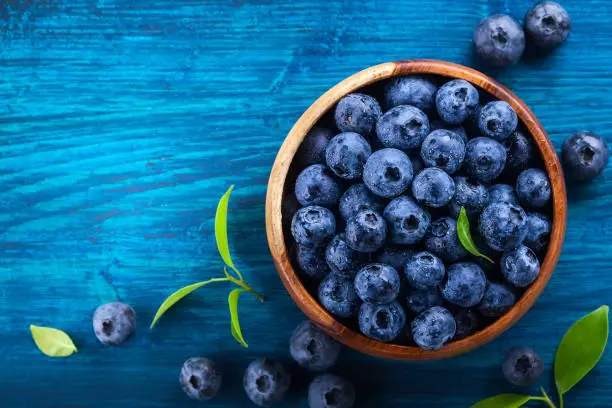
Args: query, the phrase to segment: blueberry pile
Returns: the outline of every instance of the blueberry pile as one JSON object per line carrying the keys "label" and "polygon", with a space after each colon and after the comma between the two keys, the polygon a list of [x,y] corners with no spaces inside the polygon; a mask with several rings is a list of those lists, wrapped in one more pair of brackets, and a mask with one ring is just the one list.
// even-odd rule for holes
{"label": "blueberry pile", "polygon": [[[305,283],[326,310],[344,323],[376,341],[415,345],[430,350],[438,349],[448,342],[468,337],[506,313],[539,274],[540,262],[546,251],[551,230],[551,185],[535,147],[509,103],[496,100],[464,80],[407,76],[372,85],[361,92],[347,95],[306,135],[293,164],[296,175],[294,197],[287,198],[283,213],[294,242],[294,262]],[[457,233],[457,219],[463,207],[471,222],[471,234],[479,249],[496,261],[492,263],[472,255],[461,245]],[[595,142],[585,146],[584,138],[571,144],[586,149]],[[602,160],[594,154],[590,164]]]}

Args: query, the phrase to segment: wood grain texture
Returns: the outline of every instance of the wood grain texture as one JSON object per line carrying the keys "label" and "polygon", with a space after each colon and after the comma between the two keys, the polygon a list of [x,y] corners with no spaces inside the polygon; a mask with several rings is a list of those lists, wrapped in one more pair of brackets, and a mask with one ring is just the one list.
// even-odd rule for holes
{"label": "wood grain texture", "polygon": [[[191,407],[177,383],[181,363],[190,356],[205,355],[224,363],[225,385],[210,407],[250,406],[241,389],[242,372],[252,358],[266,355],[288,359],[287,342],[292,330],[304,317],[286,293],[274,269],[265,238],[264,205],[267,179],[277,151],[293,123],[326,89],[356,71],[378,63],[409,58],[436,58],[481,68],[472,58],[471,35],[478,20],[493,12],[508,12],[520,19],[532,2],[527,0],[364,0],[206,0],[0,0],[0,379],[0,405],[12,407]],[[360,406],[463,407],[498,392],[522,392],[504,382],[499,365],[508,347],[530,343],[543,354],[549,373],[556,345],[573,321],[610,299],[612,174],[609,169],[596,184],[569,189],[568,227],[563,253],[552,279],[532,310],[508,332],[483,348],[454,359],[421,363],[388,362],[345,351],[334,371],[346,375],[358,385]],[[558,147],[572,132],[586,127],[610,141],[612,37],[612,4],[605,0],[564,0],[575,27],[568,44],[547,58],[526,60],[506,71],[485,70],[527,102]],[[229,232],[234,260],[249,282],[267,296],[264,305],[245,295],[240,306],[242,328],[250,349],[243,350],[231,339],[226,301],[229,288],[222,285],[194,294],[149,332],[147,327],[159,303],[178,287],[219,274],[222,268],[212,235],[215,204],[231,183],[237,186],[230,203]],[[138,335],[122,348],[103,348],[94,340],[90,319],[94,309],[102,302],[119,298],[133,305],[139,318]],[[608,351],[593,373],[567,395],[566,407],[611,407],[612,357]],[[80,352],[60,361],[44,357],[35,347],[28,332],[29,324],[54,326],[70,332]],[[286,407],[306,407],[305,391],[310,375],[296,371],[295,385]]]}

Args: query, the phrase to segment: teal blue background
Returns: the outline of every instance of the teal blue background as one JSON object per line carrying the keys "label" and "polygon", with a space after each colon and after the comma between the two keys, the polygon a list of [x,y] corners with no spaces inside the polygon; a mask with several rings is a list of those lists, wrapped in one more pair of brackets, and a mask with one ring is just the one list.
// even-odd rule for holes
{"label": "teal blue background", "polygon": [[[295,120],[321,93],[350,74],[376,63],[409,58],[437,58],[478,67],[471,50],[472,30],[480,19],[499,10],[521,18],[532,1],[442,0],[323,0],[261,1],[251,0],[100,0],[32,1],[0,0],[0,407],[156,407],[197,406],[183,395],[176,377],[185,358],[201,355],[215,358],[225,370],[225,387],[209,407],[250,406],[241,388],[241,373],[252,358],[271,355],[287,361],[289,333],[304,318],[283,289],[272,264],[265,239],[264,202],[267,180],[276,152]],[[612,173],[591,186],[570,189],[567,237],[562,257],[549,285],[531,312],[506,334],[481,349],[452,360],[414,364],[378,360],[345,350],[335,370],[358,384],[359,407],[466,407],[475,401],[500,392],[521,392],[504,382],[499,366],[506,349],[525,344],[536,346],[548,364],[543,384],[553,393],[550,371],[556,345],[573,321],[611,299]],[[612,143],[612,25],[612,2],[565,0],[575,28],[569,43],[547,58],[526,60],[506,71],[487,71],[517,93],[536,113],[557,147],[574,131],[585,128],[599,133]],[[214,242],[213,221],[217,200],[232,183],[237,186],[230,203],[229,232],[233,257],[249,282],[269,299],[263,304],[245,295],[240,304],[242,327],[250,349],[243,349],[231,338],[226,300],[230,288],[221,284],[202,289],[165,316],[152,332],[147,327],[161,301],[176,288],[223,273]],[[121,348],[102,348],[91,330],[91,315],[98,304],[117,299],[130,303],[138,311],[138,334]],[[612,356],[608,352],[593,373],[567,395],[567,407],[612,407]],[[46,358],[32,344],[28,324],[49,325],[69,332],[80,350],[67,360]],[[287,407],[304,407],[308,374],[297,372]]]}

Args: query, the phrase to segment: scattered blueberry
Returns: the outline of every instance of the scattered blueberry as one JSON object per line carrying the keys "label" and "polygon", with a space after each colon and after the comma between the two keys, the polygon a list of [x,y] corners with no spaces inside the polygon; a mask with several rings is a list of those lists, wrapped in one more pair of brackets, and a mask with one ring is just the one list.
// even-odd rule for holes
{"label": "scattered blueberry", "polygon": [[521,207],[505,202],[493,202],[484,210],[479,219],[479,230],[481,235],[489,247],[495,250],[500,251],[511,249],[522,243],[526,236],[527,232],[527,216],[525,212]]}
{"label": "scattered blueberry", "polygon": [[379,304],[388,304],[396,299],[400,289],[400,278],[398,272],[392,267],[388,265],[377,263],[364,266],[356,275],[354,284],[356,292],[360,299],[366,303]]}
{"label": "scattered blueberry", "polygon": [[387,231],[386,223],[383,217],[377,212],[370,210],[362,210],[356,214],[356,216],[348,220],[345,231],[346,235],[346,241],[349,247],[356,251],[363,252],[374,252],[381,248],[386,239]]}
{"label": "scattered blueberry", "polygon": [[314,205],[305,207],[298,210],[294,215],[291,226],[291,233],[297,243],[301,245],[313,247],[326,245],[332,239],[335,234],[336,228],[335,218],[331,211],[324,207]]}
{"label": "scattered blueberry", "polygon": [[352,93],[344,97],[338,102],[335,112],[335,121],[338,128],[343,132],[353,132],[358,133],[365,137],[368,136],[375,126],[382,113],[381,109],[377,101],[371,96],[359,93]]}
{"label": "scattered blueberry", "polygon": [[411,290],[406,299],[407,310],[414,315],[417,315],[425,310],[435,306],[443,306],[444,300],[438,288],[431,288],[426,290]]}
{"label": "scattered blueberry", "polygon": [[478,122],[480,131],[486,136],[499,141],[503,141],[509,137],[516,130],[518,123],[518,118],[514,110],[507,102],[501,101],[493,101],[488,103],[480,110]]}
{"label": "scattered blueberry", "polygon": [[460,262],[450,265],[447,269],[447,277],[440,287],[442,295],[446,301],[461,307],[471,307],[475,306],[482,300],[487,282],[486,277],[482,269],[477,264],[470,262]]}
{"label": "scattered blueberry", "polygon": [[93,317],[93,327],[95,335],[102,344],[107,345],[119,345],[126,341],[136,331],[136,315],[133,309],[127,304],[120,302],[111,302],[99,306],[95,311]]}
{"label": "scattered blueberry", "polygon": [[281,402],[289,388],[291,381],[291,377],[289,372],[282,363],[276,360],[266,358],[253,361],[246,369],[243,379],[243,386],[248,397],[253,403],[259,406],[266,407]]}
{"label": "scattered blueberry", "polygon": [[518,198],[516,195],[513,187],[509,185],[505,184],[496,184],[489,187],[488,189],[491,203],[498,202],[504,202],[518,206],[519,204]]}
{"label": "scattered blueberry", "polygon": [[512,348],[506,355],[502,366],[502,370],[505,377],[511,384],[518,386],[527,386],[533,384],[539,380],[543,373],[544,369],[544,364],[542,359],[538,353],[531,347],[524,346]]}
{"label": "scattered blueberry", "polygon": [[384,210],[383,215],[388,224],[390,240],[393,244],[404,245],[410,245],[419,242],[424,236],[430,224],[431,218],[428,212],[419,206],[413,199],[406,196],[400,196],[390,202]]}
{"label": "scattered blueberry", "polygon": [[302,272],[307,276],[314,279],[320,279],[328,274],[330,270],[325,258],[325,247],[314,247],[299,245],[298,243],[297,248],[297,261]]}
{"label": "scattered blueberry", "polygon": [[306,320],[299,324],[294,331],[290,341],[290,353],[293,358],[300,366],[313,371],[323,371],[329,369],[336,361],[339,355],[341,347],[340,344],[325,333],[309,320]]}
{"label": "scattered blueberry", "polygon": [[455,193],[455,185],[453,179],[444,171],[436,167],[432,167],[422,170],[414,179],[412,185],[412,192],[415,199],[430,207],[437,208],[441,207],[449,203]]}
{"label": "scattered blueberry", "polygon": [[310,383],[308,391],[308,403],[310,408],[352,408],[355,402],[355,388],[351,383],[340,377],[332,374],[323,374],[318,376]]}
{"label": "scattered blueberry", "polygon": [[464,167],[471,176],[478,181],[488,183],[498,178],[504,169],[506,161],[506,151],[503,145],[497,141],[486,137],[477,137],[468,142],[466,148],[466,154]]}
{"label": "scattered blueberry", "polygon": [[533,156],[533,145],[530,139],[519,130],[517,130],[502,142],[506,150],[507,156],[506,163],[504,171],[512,175],[515,175],[529,167]]}
{"label": "scattered blueberry", "polygon": [[530,168],[520,173],[517,179],[516,189],[520,202],[525,205],[532,208],[541,208],[547,205],[551,196],[551,186],[547,174],[542,170],[534,168]]}
{"label": "scattered blueberry", "polygon": [[437,111],[441,119],[450,124],[459,124],[475,113],[479,103],[479,98],[478,91],[467,81],[460,79],[456,79],[448,82],[440,87],[436,94],[436,105]]}
{"label": "scattered blueberry", "polygon": [[456,331],[454,339],[459,340],[467,337],[471,335],[477,331],[480,326],[479,316],[471,309],[464,309],[462,308],[453,314],[456,324]]}
{"label": "scattered blueberry", "polygon": [[436,287],[442,283],[445,275],[445,267],[443,262],[438,257],[431,253],[426,251],[418,252],[406,263],[404,271],[408,283],[413,287],[417,289],[424,290],[434,287]]}
{"label": "scattered blueberry", "polygon": [[417,76],[408,76],[406,77],[399,77],[392,80],[386,86],[384,95],[387,108],[390,109],[399,105],[411,105],[421,110],[428,111],[435,107],[435,95],[437,87],[433,82],[425,78]]}
{"label": "scattered blueberry", "polygon": [[393,302],[385,305],[375,304],[363,303],[359,311],[358,321],[361,332],[365,335],[376,340],[383,342],[389,342],[397,338],[404,326],[406,321],[406,316],[404,310],[398,302]]}
{"label": "scattered blueberry", "polygon": [[325,164],[325,150],[328,143],[335,134],[332,130],[315,126],[308,133],[301,144],[297,154],[298,159],[303,167],[315,164]]}
{"label": "scattered blueberry", "polygon": [[394,247],[386,246],[377,253],[376,260],[377,262],[389,265],[393,267],[397,272],[403,271],[407,261],[414,255],[414,251],[408,248],[398,247]]}
{"label": "scattered blueberry", "polygon": [[484,184],[466,177],[457,176],[453,178],[455,185],[455,194],[449,205],[449,211],[452,216],[458,217],[462,206],[465,208],[467,215],[471,217],[479,215],[490,202],[490,197],[488,189]]}
{"label": "scattered blueberry", "polygon": [[551,231],[551,222],[549,217],[540,213],[527,213],[527,234],[523,243],[530,248],[536,253],[542,253],[547,247]]}
{"label": "scattered blueberry", "polygon": [[525,32],[528,38],[535,46],[546,50],[550,50],[560,45],[566,41],[571,31],[571,22],[568,14],[564,8],[558,3],[551,1],[542,1],[533,6],[525,15],[524,24]]}
{"label": "scattered blueberry", "polygon": [[474,32],[473,39],[476,51],[480,58],[487,63],[493,66],[500,67],[507,67],[515,64],[520,60],[525,48],[525,36],[521,26],[510,16],[502,14],[494,14],[484,19],[479,23]]}
{"label": "scattered blueberry", "polygon": [[466,145],[468,141],[468,137],[466,131],[462,125],[456,124],[449,124],[443,121],[438,119],[430,122],[430,131],[442,129],[448,130],[453,132],[459,135]]}
{"label": "scattered blueberry", "polygon": [[413,106],[405,105],[401,105],[393,108],[386,112],[378,121],[376,125],[376,133],[378,138],[385,147],[406,150],[419,147],[430,130],[428,116],[421,110]]}
{"label": "scattered blueberry", "polygon": [[367,161],[364,168],[363,179],[366,186],[375,194],[382,197],[391,198],[398,196],[408,189],[413,178],[413,172],[412,163],[409,157],[403,152],[396,149],[386,148],[377,151],[372,154]]}
{"label": "scattered blueberry", "polygon": [[342,193],[341,187],[333,172],[329,168],[322,164],[316,164],[308,167],[301,172],[296,179],[295,194],[299,203],[305,206],[310,205],[319,205],[327,207],[335,206],[338,202]]}
{"label": "scattered blueberry", "polygon": [[456,328],[456,323],[451,313],[446,309],[440,306],[435,306],[424,311],[413,320],[411,325],[412,337],[418,346],[426,350],[438,350],[447,342],[455,336]]}
{"label": "scattered blueberry", "polygon": [[465,155],[465,144],[461,137],[456,133],[448,130],[440,129],[432,132],[426,137],[421,147],[421,156],[426,166],[431,167],[437,167],[443,170],[448,174],[452,174],[461,168]]}
{"label": "scattered blueberry", "polygon": [[179,379],[183,390],[190,398],[200,401],[206,401],[211,399],[216,396],[222,384],[222,374],[215,363],[211,359],[205,358],[189,358],[183,365],[181,370]]}
{"label": "scattered blueberry", "polygon": [[366,160],[371,155],[372,151],[370,146],[364,137],[357,133],[351,132],[346,132],[339,134],[331,139],[326,148],[326,163],[338,177],[345,179],[352,180],[361,178]]}
{"label": "scattered blueberry", "polygon": [[342,217],[346,220],[352,218],[360,211],[368,209],[378,212],[383,212],[385,205],[385,200],[373,193],[362,183],[351,185],[340,198],[339,210]]}
{"label": "scattered blueberry", "polygon": [[565,141],[562,148],[562,157],[565,174],[570,180],[581,182],[590,182],[602,173],[607,166],[609,155],[608,147],[605,141],[599,136],[591,132],[583,131],[575,134]]}
{"label": "scattered blueberry", "polygon": [[515,295],[505,286],[501,284],[489,282],[487,285],[484,295],[481,302],[478,306],[478,310],[484,317],[499,317],[506,313],[515,303],[516,299]]}
{"label": "scattered blueberry", "polygon": [[517,287],[526,287],[535,281],[540,271],[540,264],[536,256],[532,250],[526,246],[520,245],[515,248],[507,251],[502,255],[500,265],[502,272],[507,281]]}
{"label": "scattered blueberry", "polygon": [[425,248],[429,251],[441,258],[444,262],[449,263],[455,262],[467,256],[468,253],[458,239],[457,228],[457,224],[456,220],[450,217],[442,217],[432,223],[425,237]]}
{"label": "scattered blueberry", "polygon": [[347,243],[345,233],[337,234],[326,248],[324,258],[332,272],[337,273],[345,277],[353,278],[357,272],[367,260],[367,254],[351,249]]}
{"label": "scattered blueberry", "polygon": [[355,291],[353,279],[343,277],[335,273],[331,273],[324,278],[319,285],[318,296],[321,303],[327,311],[336,316],[343,318],[349,318],[356,315],[360,302],[358,297]]}

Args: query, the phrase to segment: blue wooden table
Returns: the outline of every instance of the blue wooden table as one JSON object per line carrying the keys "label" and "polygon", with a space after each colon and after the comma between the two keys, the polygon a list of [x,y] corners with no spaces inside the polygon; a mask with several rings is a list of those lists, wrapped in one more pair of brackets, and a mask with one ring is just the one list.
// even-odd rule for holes
{"label": "blue wooden table", "polygon": [[[159,407],[196,406],[184,396],[176,380],[183,360],[200,355],[216,358],[225,371],[225,387],[209,407],[250,406],[241,388],[242,372],[251,359],[268,355],[288,360],[288,337],[303,316],[285,292],[272,265],[265,238],[264,205],[267,179],[275,154],[294,121],[326,89],[355,71],[380,62],[409,58],[437,58],[478,67],[471,50],[472,30],[480,19],[499,10],[521,18],[532,1],[442,0],[289,0],[285,1],[259,0],[0,0],[0,407]],[[611,300],[612,274],[612,171],[591,186],[570,189],[567,238],[557,270],[537,305],[509,332],[481,349],[448,361],[412,364],[377,360],[346,349],[335,370],[358,384],[359,407],[466,407],[475,401],[500,392],[516,391],[501,376],[500,363],[508,347],[525,344],[536,346],[550,367],[556,347],[565,330],[580,316]],[[612,2],[564,0],[575,26],[569,43],[549,58],[527,60],[504,72],[487,71],[516,92],[536,113],[557,147],[574,131],[585,128],[599,133],[612,143],[612,104]],[[229,237],[236,262],[254,288],[266,294],[265,304],[245,295],[240,306],[242,327],[250,349],[243,349],[230,337],[226,286],[204,288],[165,316],[153,332],[147,329],[159,303],[176,288],[220,274],[223,266],[214,245],[213,220],[217,200],[232,183],[237,186],[230,203]],[[105,348],[96,341],[91,328],[91,314],[99,304],[117,299],[130,303],[138,313],[138,334],[123,347]],[[609,351],[594,372],[567,396],[566,407],[612,407],[612,355]],[[70,333],[80,350],[68,359],[49,359],[36,350],[29,333],[29,324],[56,326]],[[305,392],[310,376],[298,371],[287,407],[306,407]],[[543,382],[552,391],[550,377]]]}

